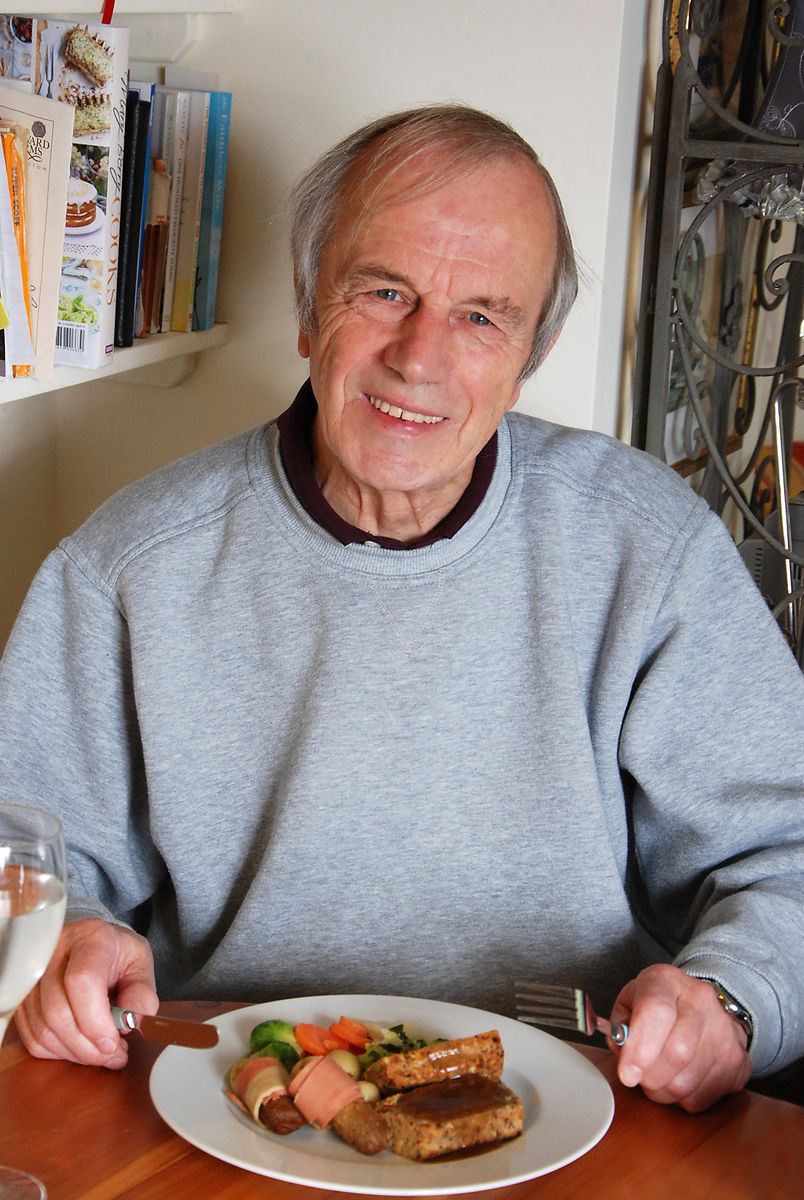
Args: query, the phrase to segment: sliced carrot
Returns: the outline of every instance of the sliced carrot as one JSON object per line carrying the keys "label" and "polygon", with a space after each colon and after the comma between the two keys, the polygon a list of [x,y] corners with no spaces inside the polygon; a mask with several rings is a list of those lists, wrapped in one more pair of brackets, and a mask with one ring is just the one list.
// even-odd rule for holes
{"label": "sliced carrot", "polygon": [[300,1023],[294,1027],[294,1035],[301,1048],[306,1054],[320,1056],[325,1055],[330,1051],[336,1049],[349,1049],[349,1043],[326,1028],[315,1024],[307,1023]]}
{"label": "sliced carrot", "polygon": [[348,1042],[350,1048],[355,1048],[362,1052],[370,1040],[370,1035],[364,1026],[350,1018],[342,1015],[339,1020],[330,1024],[330,1032]]}

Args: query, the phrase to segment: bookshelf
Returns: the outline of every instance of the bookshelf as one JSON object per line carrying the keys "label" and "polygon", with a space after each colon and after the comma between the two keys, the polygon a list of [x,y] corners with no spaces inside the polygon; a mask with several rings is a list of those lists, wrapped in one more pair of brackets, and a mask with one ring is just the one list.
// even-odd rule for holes
{"label": "bookshelf", "polygon": [[[226,14],[239,12],[243,0],[116,0],[115,16],[122,16],[130,14],[152,14],[156,15],[193,13],[206,14]],[[29,9],[37,15],[46,16],[86,16],[98,19],[101,8],[100,0],[54,0],[50,3],[37,1]]]}
{"label": "bookshelf", "polygon": [[191,357],[207,349],[225,344],[229,339],[228,324],[220,323],[208,330],[186,333],[160,333],[144,339],[138,339],[132,347],[115,349],[111,364],[94,370],[71,367],[55,367],[51,381],[30,379],[0,380],[0,404],[71,387],[82,386],[146,367],[186,357]]}
{"label": "bookshelf", "polygon": [[[189,333],[161,333],[145,339],[136,339],[132,347],[115,349],[112,364],[94,370],[70,367],[55,367],[52,380],[22,379],[0,379],[0,406],[21,399],[68,388],[78,387],[137,371],[139,383],[161,382],[164,387],[189,373],[196,355],[207,349],[225,344],[229,339],[228,325],[219,323],[210,329]],[[149,52],[146,48],[154,38],[153,19],[159,19],[158,37],[159,61],[176,61],[190,41],[196,15],[227,15],[242,12],[243,0],[116,0],[115,18],[132,16],[131,58],[148,62]],[[100,0],[39,0],[32,8],[38,16],[99,18]],[[171,362],[171,369],[152,374],[147,368]]]}

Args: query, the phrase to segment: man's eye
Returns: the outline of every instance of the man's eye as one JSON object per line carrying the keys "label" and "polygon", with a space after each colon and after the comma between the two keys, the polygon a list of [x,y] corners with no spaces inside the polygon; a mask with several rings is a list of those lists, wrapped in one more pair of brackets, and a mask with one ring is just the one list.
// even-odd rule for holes
{"label": "man's eye", "polygon": [[469,321],[480,326],[489,326],[493,323],[485,315],[479,312],[471,312],[468,317]]}
{"label": "man's eye", "polygon": [[392,301],[401,299],[400,293],[396,289],[388,288],[382,288],[380,289],[376,289],[374,294],[380,299]]}

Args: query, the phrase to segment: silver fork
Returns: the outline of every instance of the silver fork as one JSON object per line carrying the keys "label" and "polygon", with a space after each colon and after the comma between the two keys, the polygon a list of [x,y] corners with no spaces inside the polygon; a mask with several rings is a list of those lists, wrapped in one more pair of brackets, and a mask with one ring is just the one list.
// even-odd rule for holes
{"label": "silver fork", "polygon": [[577,1031],[587,1036],[599,1031],[619,1046],[624,1044],[628,1036],[628,1025],[623,1023],[614,1023],[595,1014],[589,995],[581,989],[563,985],[544,984],[536,981],[515,981],[515,990],[517,1019],[527,1023]]}
{"label": "silver fork", "polygon": [[55,72],[55,47],[51,44],[46,47],[44,70],[47,87],[46,98],[52,98],[52,85]]}

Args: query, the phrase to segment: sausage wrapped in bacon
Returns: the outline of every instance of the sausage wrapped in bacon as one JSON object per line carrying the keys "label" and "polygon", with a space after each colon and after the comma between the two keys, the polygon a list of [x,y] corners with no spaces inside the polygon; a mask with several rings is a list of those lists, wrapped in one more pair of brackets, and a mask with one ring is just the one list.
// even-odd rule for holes
{"label": "sausage wrapped in bacon", "polygon": [[230,1097],[256,1121],[275,1133],[283,1135],[293,1132],[305,1124],[304,1118],[288,1095],[289,1076],[282,1064],[275,1058],[264,1056],[254,1056],[238,1060],[229,1071]]}
{"label": "sausage wrapped in bacon", "polygon": [[309,1122],[323,1128],[331,1126],[342,1139],[364,1154],[376,1154],[386,1147],[386,1137],[383,1123],[364,1098],[358,1083],[330,1056],[311,1058],[291,1081],[289,1091],[297,1107]]}

